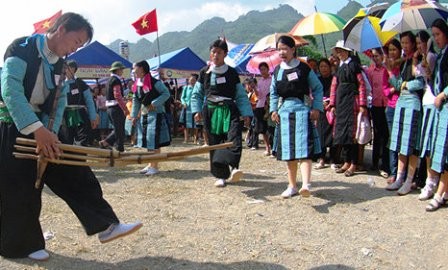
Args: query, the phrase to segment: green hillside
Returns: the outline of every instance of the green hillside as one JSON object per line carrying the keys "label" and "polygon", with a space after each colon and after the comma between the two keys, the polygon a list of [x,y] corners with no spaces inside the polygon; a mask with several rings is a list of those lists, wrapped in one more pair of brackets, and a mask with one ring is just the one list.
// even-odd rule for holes
{"label": "green hillside", "polygon": [[[279,5],[279,7],[268,11],[251,11],[232,22],[226,22],[223,18],[215,17],[203,22],[190,32],[185,31],[177,32],[169,32],[159,36],[160,52],[162,54],[185,47],[189,47],[204,60],[208,59],[209,49],[209,44],[223,33],[230,42],[237,43],[254,43],[261,38],[266,35],[278,32],[287,32],[304,16],[296,11],[294,8],[288,5]],[[135,43],[129,43],[130,53],[129,60],[133,62],[154,57],[157,53],[157,42],[151,42],[144,38]],[[336,14],[347,20],[351,19],[363,6],[356,1],[348,1],[347,5],[339,10]],[[313,40],[306,50],[307,52],[312,51],[314,55],[323,55],[323,48],[321,36],[313,36]],[[323,35],[325,42],[327,54],[329,55],[331,47],[335,44],[337,40],[342,39],[342,32],[337,32]],[[107,47],[118,53],[120,40],[116,40]],[[393,0],[374,0],[371,4],[379,2],[397,2]]]}

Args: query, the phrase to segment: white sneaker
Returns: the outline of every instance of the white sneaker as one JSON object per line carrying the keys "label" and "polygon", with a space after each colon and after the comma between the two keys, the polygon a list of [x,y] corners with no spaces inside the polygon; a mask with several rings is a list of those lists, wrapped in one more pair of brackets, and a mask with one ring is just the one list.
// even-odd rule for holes
{"label": "white sneaker", "polygon": [[223,179],[217,179],[214,184],[215,187],[225,187],[226,183],[225,185],[225,180]]}
{"label": "white sneaker", "polygon": [[150,168],[151,168],[149,165],[147,166],[138,172],[141,174],[146,174],[149,169]]}
{"label": "white sneaker", "polygon": [[47,251],[45,249],[41,249],[41,250],[36,251],[28,255],[28,259],[29,258],[33,260],[40,261],[45,261],[49,259],[49,255]]}
{"label": "white sneaker", "polygon": [[282,192],[281,197],[285,198],[289,198],[298,194],[298,191],[296,187],[291,187],[287,186],[289,187],[284,191]]}
{"label": "white sneaker", "polygon": [[422,201],[430,199],[434,194],[434,189],[436,188],[432,185],[425,185],[425,186],[422,190],[421,188],[421,193],[419,194],[418,199]]}
{"label": "white sneaker", "polygon": [[397,190],[401,187],[403,183],[402,181],[397,179],[397,180],[390,184],[386,186],[386,190],[391,190],[389,191]]}
{"label": "white sneaker", "polygon": [[150,176],[154,175],[159,173],[159,170],[155,168],[151,167],[150,167],[145,174],[145,175]]}
{"label": "white sneaker", "polygon": [[243,171],[238,169],[233,169],[231,173],[230,178],[225,182],[230,183],[235,183],[240,181],[243,174]]}
{"label": "white sneaker", "polygon": [[144,225],[140,222],[135,222],[137,223],[124,224],[120,223],[116,224],[111,224],[105,231],[98,233],[98,238],[101,243],[106,243],[116,239],[130,234],[136,231],[142,227]]}
{"label": "white sneaker", "polygon": [[412,187],[412,181],[405,181],[404,183],[397,192],[398,195],[402,196],[408,194],[410,191],[411,193]]}

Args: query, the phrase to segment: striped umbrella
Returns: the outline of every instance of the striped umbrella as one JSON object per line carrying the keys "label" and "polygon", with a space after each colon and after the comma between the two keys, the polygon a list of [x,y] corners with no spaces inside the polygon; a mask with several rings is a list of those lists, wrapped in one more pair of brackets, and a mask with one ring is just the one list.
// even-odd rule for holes
{"label": "striped umbrella", "polygon": [[398,33],[392,31],[382,32],[379,24],[380,20],[379,18],[371,16],[365,16],[363,17],[357,17],[353,18],[345,25],[343,29],[344,43],[347,47],[359,52],[363,52],[373,48],[381,47]]}
{"label": "striped umbrella", "polygon": [[302,36],[323,34],[340,31],[346,23],[346,21],[340,17],[334,14],[322,12],[316,12],[312,14],[303,18],[291,29],[290,33],[294,35]]}
{"label": "striped umbrella", "polygon": [[386,11],[381,19],[380,24],[383,31],[393,31],[401,33],[407,31],[430,28],[433,21],[439,18],[446,20],[448,17],[448,10],[437,2],[422,0],[402,0],[390,6]]}
{"label": "striped umbrella", "polygon": [[373,5],[369,7],[361,8],[355,16],[356,17],[374,16],[375,17],[381,18],[389,7],[391,5],[390,4],[385,2],[383,3],[378,3]]}
{"label": "striped umbrella", "polygon": [[321,35],[324,51],[326,55],[325,43],[323,38],[323,34],[340,31],[346,23],[346,21],[340,17],[332,13],[318,12],[317,11],[312,14],[303,18],[291,29],[289,33],[293,35],[303,36],[314,35]]}

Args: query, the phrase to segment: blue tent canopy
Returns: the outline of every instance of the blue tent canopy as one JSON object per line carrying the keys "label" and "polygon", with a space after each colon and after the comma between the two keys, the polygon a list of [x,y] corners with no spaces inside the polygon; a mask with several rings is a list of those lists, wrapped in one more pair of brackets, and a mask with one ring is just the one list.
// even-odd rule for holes
{"label": "blue tent canopy", "polygon": [[160,56],[160,68],[159,66],[159,57],[155,57],[147,60],[152,70],[158,69],[159,68],[174,69],[179,70],[198,71],[207,64],[189,48],[186,47],[181,49],[164,54]]}
{"label": "blue tent canopy", "polygon": [[110,67],[114,61],[120,61],[128,68],[132,68],[132,63],[127,60],[108,48],[97,41],[95,41],[90,44],[67,57],[67,59],[74,60],[77,62],[78,66],[97,66]]}

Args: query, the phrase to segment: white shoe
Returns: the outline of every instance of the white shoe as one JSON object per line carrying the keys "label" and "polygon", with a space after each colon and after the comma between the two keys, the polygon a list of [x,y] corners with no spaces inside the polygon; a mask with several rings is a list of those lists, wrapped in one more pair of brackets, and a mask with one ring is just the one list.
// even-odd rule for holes
{"label": "white shoe", "polygon": [[149,165],[147,166],[138,172],[141,174],[146,174],[149,169],[150,168],[151,168]]}
{"label": "white shoe", "polygon": [[217,179],[214,184],[215,187],[225,187],[226,184],[224,179]]}
{"label": "white shoe", "polygon": [[243,171],[238,169],[233,169],[231,173],[230,178],[225,182],[230,183],[235,183],[240,181],[242,176],[243,176]]}
{"label": "white shoe", "polygon": [[142,227],[144,225],[140,222],[135,222],[137,223],[124,224],[120,223],[116,224],[111,224],[105,231],[98,233],[98,238],[101,243],[106,243],[116,239],[130,234],[136,231]]}
{"label": "white shoe", "polygon": [[410,191],[411,193],[412,187],[412,181],[405,181],[405,182],[400,188],[397,192],[398,195],[402,196],[408,194]]}
{"label": "white shoe", "polygon": [[41,250],[36,251],[28,255],[28,259],[29,258],[33,260],[40,261],[44,261],[48,260],[50,256],[49,256],[48,252],[44,249],[41,249]]}
{"label": "white shoe", "polygon": [[330,165],[330,167],[332,170],[336,170],[340,168],[340,166],[336,164],[334,164],[334,163]]}
{"label": "white shoe", "polygon": [[386,190],[391,190],[389,191],[397,190],[402,186],[403,182],[397,179],[397,180],[390,184],[386,186]]}
{"label": "white shoe", "polygon": [[159,173],[159,170],[155,168],[151,167],[150,167],[145,174],[145,175],[150,176],[154,175]]}
{"label": "white shoe", "polygon": [[298,194],[298,191],[296,187],[291,187],[287,186],[289,187],[284,191],[282,192],[281,197],[285,198],[289,198]]}
{"label": "white shoe", "polygon": [[418,199],[422,201],[430,199],[434,194],[435,186],[431,185],[425,185],[425,186],[422,190],[421,188],[421,193],[419,194]]}

